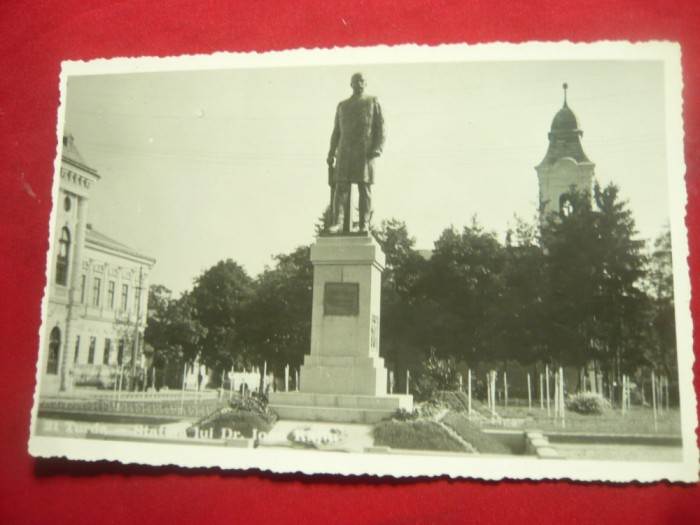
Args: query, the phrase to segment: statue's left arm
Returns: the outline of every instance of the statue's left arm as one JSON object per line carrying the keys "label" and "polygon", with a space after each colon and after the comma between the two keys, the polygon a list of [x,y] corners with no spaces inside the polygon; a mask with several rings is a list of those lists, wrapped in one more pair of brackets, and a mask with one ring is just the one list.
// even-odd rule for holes
{"label": "statue's left arm", "polygon": [[373,105],[372,132],[372,144],[369,155],[370,159],[381,155],[385,141],[385,125],[380,104],[376,98]]}

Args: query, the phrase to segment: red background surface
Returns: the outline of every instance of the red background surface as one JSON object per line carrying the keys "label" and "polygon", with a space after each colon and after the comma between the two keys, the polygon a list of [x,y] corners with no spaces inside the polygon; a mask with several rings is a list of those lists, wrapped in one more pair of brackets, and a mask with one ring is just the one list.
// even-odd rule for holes
{"label": "red background surface", "polygon": [[[334,2],[330,1],[278,2],[205,0],[199,1],[173,0],[169,2],[105,1],[4,2],[0,6],[0,311],[2,374],[0,382],[0,523],[236,523],[240,522],[435,523],[462,522],[489,523],[700,523],[700,486],[662,484],[617,486],[565,482],[485,482],[441,479],[395,480],[390,479],[314,477],[144,467],[32,459],[27,452],[45,268],[59,94],[58,81],[61,60],[127,56],[160,56],[227,51],[259,51],[298,48],[414,43],[428,44],[501,41],[570,41],[666,39],[681,42],[683,52],[687,178],[691,281],[696,291],[700,277],[699,231],[700,211],[700,10],[696,1],[581,0],[569,3],[549,1],[525,2],[496,0],[477,2],[426,1]],[[697,292],[692,302],[694,320],[700,318]]]}

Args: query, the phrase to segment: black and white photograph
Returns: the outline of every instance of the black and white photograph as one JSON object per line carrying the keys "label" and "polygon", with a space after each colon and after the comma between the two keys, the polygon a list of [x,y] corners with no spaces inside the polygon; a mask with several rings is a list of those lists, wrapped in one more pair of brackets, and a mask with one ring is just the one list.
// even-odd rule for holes
{"label": "black and white photograph", "polygon": [[37,383],[29,449],[33,456],[146,464],[309,473],[605,481],[698,481],[698,458],[686,228],[680,47],[669,42],[591,44],[503,44],[351,48],[63,63],[46,283],[37,364]]}

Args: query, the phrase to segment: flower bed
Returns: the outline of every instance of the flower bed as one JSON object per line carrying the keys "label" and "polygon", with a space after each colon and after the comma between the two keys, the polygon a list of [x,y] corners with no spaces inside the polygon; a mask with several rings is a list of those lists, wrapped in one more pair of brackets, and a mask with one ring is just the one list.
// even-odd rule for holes
{"label": "flower bed", "polygon": [[405,449],[465,452],[464,446],[457,441],[443,428],[431,421],[420,420],[416,421],[395,421],[391,420],[378,423],[373,430],[374,442],[375,446],[387,446],[392,448]]}
{"label": "flower bed", "polygon": [[229,402],[229,406],[219,410],[199,420],[187,430],[188,435],[192,436],[196,434],[198,430],[202,432],[213,430],[213,438],[220,438],[225,437],[225,428],[238,433],[244,437],[251,438],[263,432],[268,432],[275,423],[277,418],[266,406],[264,400],[235,395]]}
{"label": "flower bed", "polygon": [[303,446],[321,449],[336,447],[344,440],[346,436],[340,429],[334,428],[324,430],[314,429],[307,426],[305,427],[298,427],[288,434],[288,439],[292,442]]}
{"label": "flower bed", "polygon": [[[437,393],[435,397],[436,401],[446,406],[452,411],[466,413],[469,409],[468,395],[463,392],[442,391]],[[490,415],[490,410],[477,399],[472,398],[472,412],[484,415]]]}
{"label": "flower bed", "polygon": [[254,412],[248,412],[240,411],[230,408],[224,408],[212,414],[201,420],[187,430],[188,436],[194,436],[197,430],[203,433],[212,429],[213,433],[212,437],[216,439],[226,437],[223,429],[229,429],[233,432],[238,432],[242,437],[251,438],[263,432],[267,432],[272,428],[274,421],[262,414]]}

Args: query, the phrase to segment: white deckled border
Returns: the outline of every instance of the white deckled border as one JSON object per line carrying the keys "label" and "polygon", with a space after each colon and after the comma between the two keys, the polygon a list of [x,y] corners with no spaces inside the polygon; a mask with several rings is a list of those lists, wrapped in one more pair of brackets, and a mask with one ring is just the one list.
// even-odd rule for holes
{"label": "white deckled border", "polygon": [[682,78],[680,45],[667,42],[601,42],[589,44],[531,42],[524,44],[445,45],[434,47],[414,45],[279,51],[264,53],[230,53],[160,58],[155,57],[100,59],[87,62],[67,61],[62,64],[57,132],[58,144],[54,169],[57,175],[60,171],[62,140],[68,77],[73,76],[145,72],[186,71],[234,68],[282,68],[357,64],[561,60],[571,61],[606,60],[657,60],[665,63],[666,123],[670,221],[672,238],[680,401],[682,419],[683,461],[678,463],[602,461],[547,461],[525,456],[499,457],[494,456],[448,457],[438,455],[360,454],[274,449],[237,449],[218,447],[124,442],[40,436],[34,434],[37,418],[41,370],[46,345],[45,322],[48,305],[49,270],[53,252],[59,177],[54,175],[52,195],[54,201],[49,230],[50,247],[47,257],[47,281],[42,307],[42,322],[29,447],[30,454],[37,457],[65,457],[72,460],[104,460],[153,465],[178,465],[184,467],[217,467],[227,469],[256,469],[278,473],[361,475],[407,477],[444,476],[493,480],[506,479],[567,479],[583,481],[638,482],[668,481],[694,482],[698,481],[697,404],[693,383],[693,350],[687,230],[685,224],[686,195],[682,109]]}

